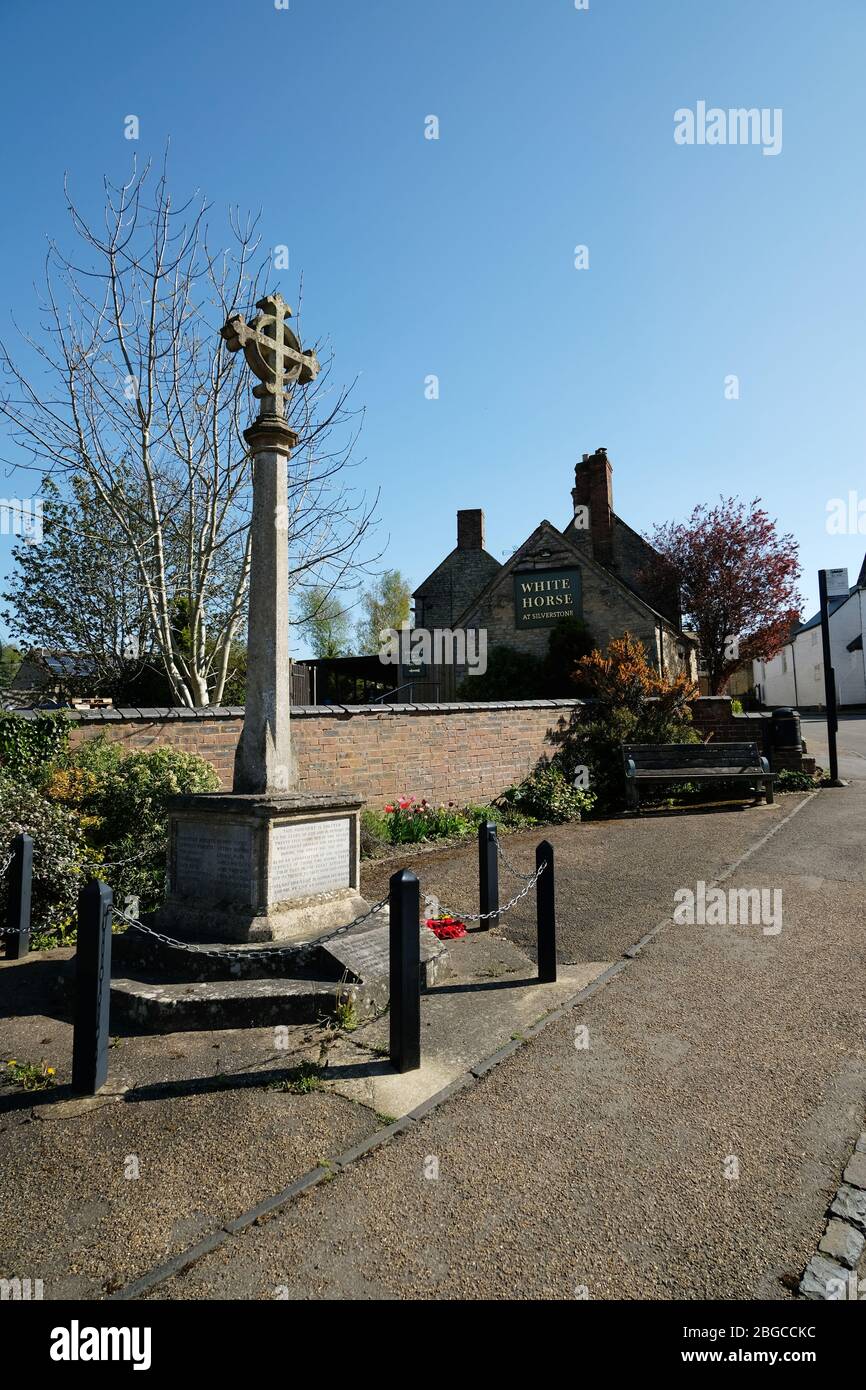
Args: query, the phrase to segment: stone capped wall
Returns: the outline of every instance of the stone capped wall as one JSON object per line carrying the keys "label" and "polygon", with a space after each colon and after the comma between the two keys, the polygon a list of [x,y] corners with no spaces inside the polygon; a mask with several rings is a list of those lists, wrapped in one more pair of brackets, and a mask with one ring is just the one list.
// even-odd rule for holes
{"label": "stone capped wall", "polygon": [[[435,801],[486,802],[525,776],[551,747],[546,735],[581,702],[569,701],[532,701],[507,704],[478,704],[302,707],[292,710],[292,731],[301,791],[326,792],[336,789],[359,794],[375,807],[403,794]],[[167,746],[198,753],[215,765],[225,790],[231,787],[234,753],[242,726],[242,709],[232,708],[198,710],[115,710],[71,713],[73,746],[101,732],[130,750]]]}
{"label": "stone capped wall", "polygon": [[[375,807],[403,793],[432,801],[487,802],[526,775],[543,755],[552,753],[548,733],[586,707],[581,701],[558,700],[499,703],[304,707],[293,709],[292,730],[302,792],[354,791]],[[200,754],[215,766],[225,789],[231,788],[234,754],[242,727],[243,709],[233,708],[196,710],[170,709],[79,711],[69,713],[73,746],[102,732],[129,750],[166,746]],[[729,697],[704,697],[693,704],[695,726],[702,737],[723,741],[755,740],[763,752],[770,715],[765,713],[732,714]],[[775,766],[801,766],[801,761],[790,753]]]}

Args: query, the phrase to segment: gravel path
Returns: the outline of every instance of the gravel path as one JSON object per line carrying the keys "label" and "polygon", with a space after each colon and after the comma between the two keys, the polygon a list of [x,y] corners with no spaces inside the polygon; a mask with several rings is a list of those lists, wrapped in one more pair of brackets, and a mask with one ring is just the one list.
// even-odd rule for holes
{"label": "gravel path", "polygon": [[[783,930],[765,935],[760,926],[670,926],[601,991],[447,1106],[271,1221],[246,1232],[155,1292],[157,1298],[269,1298],[283,1285],[291,1298],[528,1298],[677,1299],[787,1298],[814,1250],[826,1206],[862,1125],[866,1077],[864,1002],[866,903],[862,839],[866,783],[816,796],[738,869],[731,884],[783,890]],[[609,893],[624,902],[603,927],[571,927],[566,949],[579,949],[583,931],[603,930],[612,939],[630,923],[629,943],[672,907],[673,889],[713,878],[720,857],[732,862],[741,821],[755,834],[754,818],[724,815],[632,824],[620,858],[608,859]],[[639,847],[653,843],[658,852],[642,866],[645,913],[638,924],[632,886],[641,873]],[[581,826],[579,854],[591,853],[588,831],[616,844],[619,831]],[[589,1048],[575,1047],[576,1024],[588,1028]],[[785,797],[783,816],[797,803]]]}
{"label": "gravel path", "polygon": [[[299,1095],[267,1089],[309,1052],[303,1042],[315,1029],[291,1028],[291,1051],[274,1051],[274,1028],[122,1037],[109,1052],[109,1092],[127,1083],[132,1089],[121,1104],[113,1095],[71,1099],[52,1092],[27,1093],[0,1085],[0,1275],[42,1278],[47,1298],[99,1299],[211,1233],[215,1227],[304,1174],[326,1154],[340,1151],[377,1129],[372,1112],[341,1097],[318,1093]],[[14,1032],[14,1050],[4,1048],[2,1058],[50,1059],[62,1081],[70,1075],[72,1028],[54,1016],[28,1013],[23,1018],[3,1021],[0,1032],[5,1045]],[[0,1015],[21,968],[0,970]],[[34,961],[36,976],[49,968],[49,961]]]}
{"label": "gravel path", "polygon": [[[802,797],[782,796],[769,807],[737,803],[730,809],[683,813],[650,813],[637,817],[531,829],[503,837],[503,847],[510,862],[523,873],[534,870],[536,845],[544,838],[553,843],[555,854],[559,960],[564,964],[616,959],[672,908],[673,885],[716,878],[769,829],[781,822]],[[404,855],[386,863],[365,863],[362,867],[362,890],[368,899],[376,902],[388,892],[388,877],[398,869],[410,868],[420,876],[422,894],[435,893],[443,903],[467,911],[478,911],[478,877],[477,842],[459,847],[432,851],[409,846]],[[535,896],[533,891],[501,921],[502,932],[535,958]],[[500,864],[500,901],[506,902],[522,884]]]}

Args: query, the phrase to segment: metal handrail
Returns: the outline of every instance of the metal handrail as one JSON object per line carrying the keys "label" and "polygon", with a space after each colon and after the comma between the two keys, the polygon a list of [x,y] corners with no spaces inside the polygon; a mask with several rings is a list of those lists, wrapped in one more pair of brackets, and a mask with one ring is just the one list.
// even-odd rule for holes
{"label": "metal handrail", "polygon": [[[415,684],[420,682],[410,682],[388,691],[372,700],[371,703],[383,703],[389,701],[391,696],[398,695],[403,691],[408,690],[410,693],[409,701],[411,702]],[[432,685],[436,693],[435,697],[438,701],[439,689],[439,682],[423,682],[423,683]]]}

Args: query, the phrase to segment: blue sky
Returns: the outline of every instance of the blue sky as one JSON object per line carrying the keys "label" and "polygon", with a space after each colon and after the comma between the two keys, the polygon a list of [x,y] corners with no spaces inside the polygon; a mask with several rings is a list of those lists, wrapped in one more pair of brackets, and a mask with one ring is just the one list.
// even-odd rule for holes
{"label": "blue sky", "polygon": [[[82,0],[77,5],[3,5],[4,103],[20,120],[4,126],[0,332],[14,342],[11,320],[35,323],[34,293],[49,232],[71,246],[63,199],[63,174],[86,209],[99,208],[102,174],[125,177],[133,154],[159,156],[171,137],[170,178],[177,196],[201,187],[212,201],[215,227],[230,203],[261,210],[264,245],[288,244],[292,269],[278,281],[289,300],[303,271],[305,335],[331,337],[341,379],[359,378],[356,401],[366,407],[359,478],[370,491],[380,488],[385,561],[419,582],[454,544],[457,508],[484,507],[489,549],[502,558],[544,518],[565,525],[575,460],[603,443],[614,462],[615,509],[640,531],[724,494],[755,496],[801,541],[807,610],[815,607],[819,565],[860,569],[866,535],[828,535],[827,503],[854,490],[864,499],[864,214],[866,207],[862,89],[866,4],[855,0],[591,0],[585,12],[568,0],[296,0],[284,11],[268,0],[151,0],[122,4]],[[775,158],[756,147],[675,144],[674,111],[704,101],[710,106],[782,108],[783,144]],[[140,141],[124,140],[124,116],[140,118]],[[573,267],[577,244],[589,247],[589,270]],[[739,377],[740,399],[725,400],[725,377]],[[440,119],[440,139],[423,138],[428,115]],[[424,398],[429,374],[440,377],[440,399]],[[22,492],[21,478],[5,478],[3,493]],[[0,572],[9,566],[9,542],[1,539]]]}

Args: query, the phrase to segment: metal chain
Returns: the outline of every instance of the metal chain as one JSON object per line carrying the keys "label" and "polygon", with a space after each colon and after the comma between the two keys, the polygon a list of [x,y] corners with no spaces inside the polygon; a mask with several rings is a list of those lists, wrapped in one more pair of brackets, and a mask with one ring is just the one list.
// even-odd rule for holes
{"label": "metal chain", "polygon": [[[249,953],[237,951],[213,949],[177,940],[155,930],[121,909],[113,907],[114,917],[124,922],[129,927],[156,941],[164,946],[181,950],[191,954],[223,960],[243,960],[249,958]],[[257,952],[257,956],[281,954],[274,948]]]}
{"label": "metal chain", "polygon": [[116,861],[90,861],[83,866],[86,868],[96,868],[103,869],[121,867],[130,864],[142,863],[152,851],[145,851],[132,856]]}
{"label": "metal chain", "polygon": [[534,875],[523,873],[515,868],[509,861],[502,848],[497,835],[496,842],[497,852],[508,870],[516,877],[525,881],[531,879]]}
{"label": "metal chain", "polygon": [[[303,943],[296,942],[282,946],[256,948],[255,952],[215,949],[177,940],[155,930],[125,911],[115,906],[113,910],[115,917],[134,929],[164,945],[194,954],[222,960],[259,960],[264,957],[281,956],[294,951]],[[359,925],[381,910],[389,900],[385,898],[348,924],[314,940],[313,944],[319,945]]]}
{"label": "metal chain", "polygon": [[545,859],[522,889],[504,905],[488,912],[475,914],[462,912],[449,908],[440,902],[440,908],[444,914],[462,922],[481,921],[504,914],[510,910],[523,898],[527,895],[547,867],[547,862]]}
{"label": "metal chain", "polygon": [[335,929],[323,936],[317,938],[314,943],[318,945],[331,940],[368,920],[383,909],[389,902],[389,895],[378,902],[366,912],[347,924]]}

